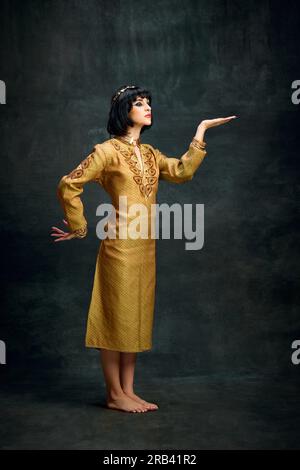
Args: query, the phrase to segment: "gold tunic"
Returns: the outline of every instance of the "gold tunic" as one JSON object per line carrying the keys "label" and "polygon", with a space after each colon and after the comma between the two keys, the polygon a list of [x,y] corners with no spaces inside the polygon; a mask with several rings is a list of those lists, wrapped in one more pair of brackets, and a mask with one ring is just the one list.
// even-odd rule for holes
{"label": "gold tunic", "polygon": [[[80,239],[87,235],[87,222],[84,216],[84,209],[80,197],[85,183],[92,181],[100,184],[110,196],[116,212],[116,238],[106,238],[101,241],[96,263],[92,293],[88,314],[85,343],[86,347],[101,348],[124,352],[140,352],[152,349],[152,338],[156,277],[156,241],[151,235],[151,225],[153,221],[151,217],[151,204],[155,204],[159,179],[177,183],[181,183],[191,180],[206,154],[205,142],[200,142],[194,138],[180,159],[167,156],[149,144],[139,144],[140,155],[142,159],[142,167],[132,145],[120,137],[116,137],[95,145],[91,153],[69,174],[62,177],[58,185],[57,194],[72,233]],[[134,238],[119,239],[119,218],[123,216],[119,206],[119,196],[126,196],[128,209],[131,204],[140,203],[144,204],[148,210],[149,225],[148,238]],[[128,216],[127,223],[132,221]]]}

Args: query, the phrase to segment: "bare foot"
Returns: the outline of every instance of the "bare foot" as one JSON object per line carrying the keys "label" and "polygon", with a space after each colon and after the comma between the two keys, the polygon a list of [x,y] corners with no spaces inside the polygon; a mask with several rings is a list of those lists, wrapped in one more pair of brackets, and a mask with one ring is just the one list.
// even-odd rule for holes
{"label": "bare foot", "polygon": [[147,407],[148,410],[154,410],[158,409],[158,406],[156,404],[148,402],[144,400],[133,392],[128,392],[124,391],[125,394],[132,399],[138,403],[139,403]]}
{"label": "bare foot", "polygon": [[139,404],[124,393],[124,394],[117,397],[111,398],[113,397],[108,397],[106,403],[108,408],[114,409],[118,409],[122,411],[133,412],[146,412],[148,411],[147,407],[143,404]]}

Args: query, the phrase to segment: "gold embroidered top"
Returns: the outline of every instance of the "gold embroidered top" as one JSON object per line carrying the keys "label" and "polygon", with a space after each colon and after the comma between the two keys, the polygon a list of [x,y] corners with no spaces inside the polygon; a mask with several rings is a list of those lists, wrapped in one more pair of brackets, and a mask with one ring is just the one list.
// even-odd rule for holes
{"label": "gold embroidered top", "polygon": [[179,158],[166,156],[158,149],[149,144],[144,144],[138,141],[141,160],[134,150],[134,145],[120,137],[114,137],[94,146],[90,154],[75,168],[69,174],[62,177],[57,188],[57,195],[60,201],[71,232],[78,238],[84,238],[87,234],[87,222],[84,215],[84,209],[80,196],[86,183],[92,181],[101,185],[109,194],[118,213],[118,195],[125,195],[129,198],[128,204],[143,202],[145,204],[155,203],[159,180],[165,180],[175,183],[183,183],[192,179],[197,169],[206,155],[205,142],[201,142],[193,138],[187,151]]}

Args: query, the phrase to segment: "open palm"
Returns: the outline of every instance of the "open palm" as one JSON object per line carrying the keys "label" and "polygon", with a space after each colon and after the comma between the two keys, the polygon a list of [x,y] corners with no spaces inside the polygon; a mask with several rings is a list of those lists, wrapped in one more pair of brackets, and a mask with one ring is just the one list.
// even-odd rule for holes
{"label": "open palm", "polygon": [[223,118],[218,118],[205,120],[200,124],[202,124],[207,128],[218,126],[226,123],[233,119],[237,118],[237,116],[233,115],[235,116],[231,116]]}

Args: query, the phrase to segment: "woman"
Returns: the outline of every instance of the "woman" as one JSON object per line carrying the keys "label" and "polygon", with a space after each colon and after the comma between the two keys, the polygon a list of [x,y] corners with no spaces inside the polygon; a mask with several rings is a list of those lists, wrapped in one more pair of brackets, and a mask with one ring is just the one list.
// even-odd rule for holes
{"label": "woman", "polygon": [[[111,197],[117,218],[113,232],[110,227],[106,237],[102,240],[97,258],[91,299],[88,316],[85,345],[100,350],[100,357],[107,388],[107,404],[109,408],[132,412],[141,412],[158,409],[157,405],[146,401],[134,393],[133,383],[137,352],[146,351],[152,349],[152,335],[156,274],[155,247],[155,238],[151,235],[153,228],[153,213],[150,206],[156,203],[156,196],[159,178],[176,183],[182,183],[190,180],[206,155],[204,136],[206,129],[228,122],[237,116],[201,121],[186,153],[180,159],[168,157],[152,146],[141,142],[140,135],[152,126],[153,120],[150,92],[137,86],[126,86],[119,88],[112,98],[107,130],[110,135],[114,137],[95,145],[91,153],[70,173],[62,177],[59,183],[57,193],[65,214],[64,223],[71,229],[68,233],[56,227],[52,227],[55,242],[85,237],[87,233],[87,224],[80,195],[83,190],[83,185],[89,181],[93,181],[101,185]],[[140,203],[147,209],[142,218],[142,222],[147,228],[146,236],[120,238],[121,221],[128,229],[133,220],[126,212],[123,205],[125,200],[129,209],[132,204]]]}

